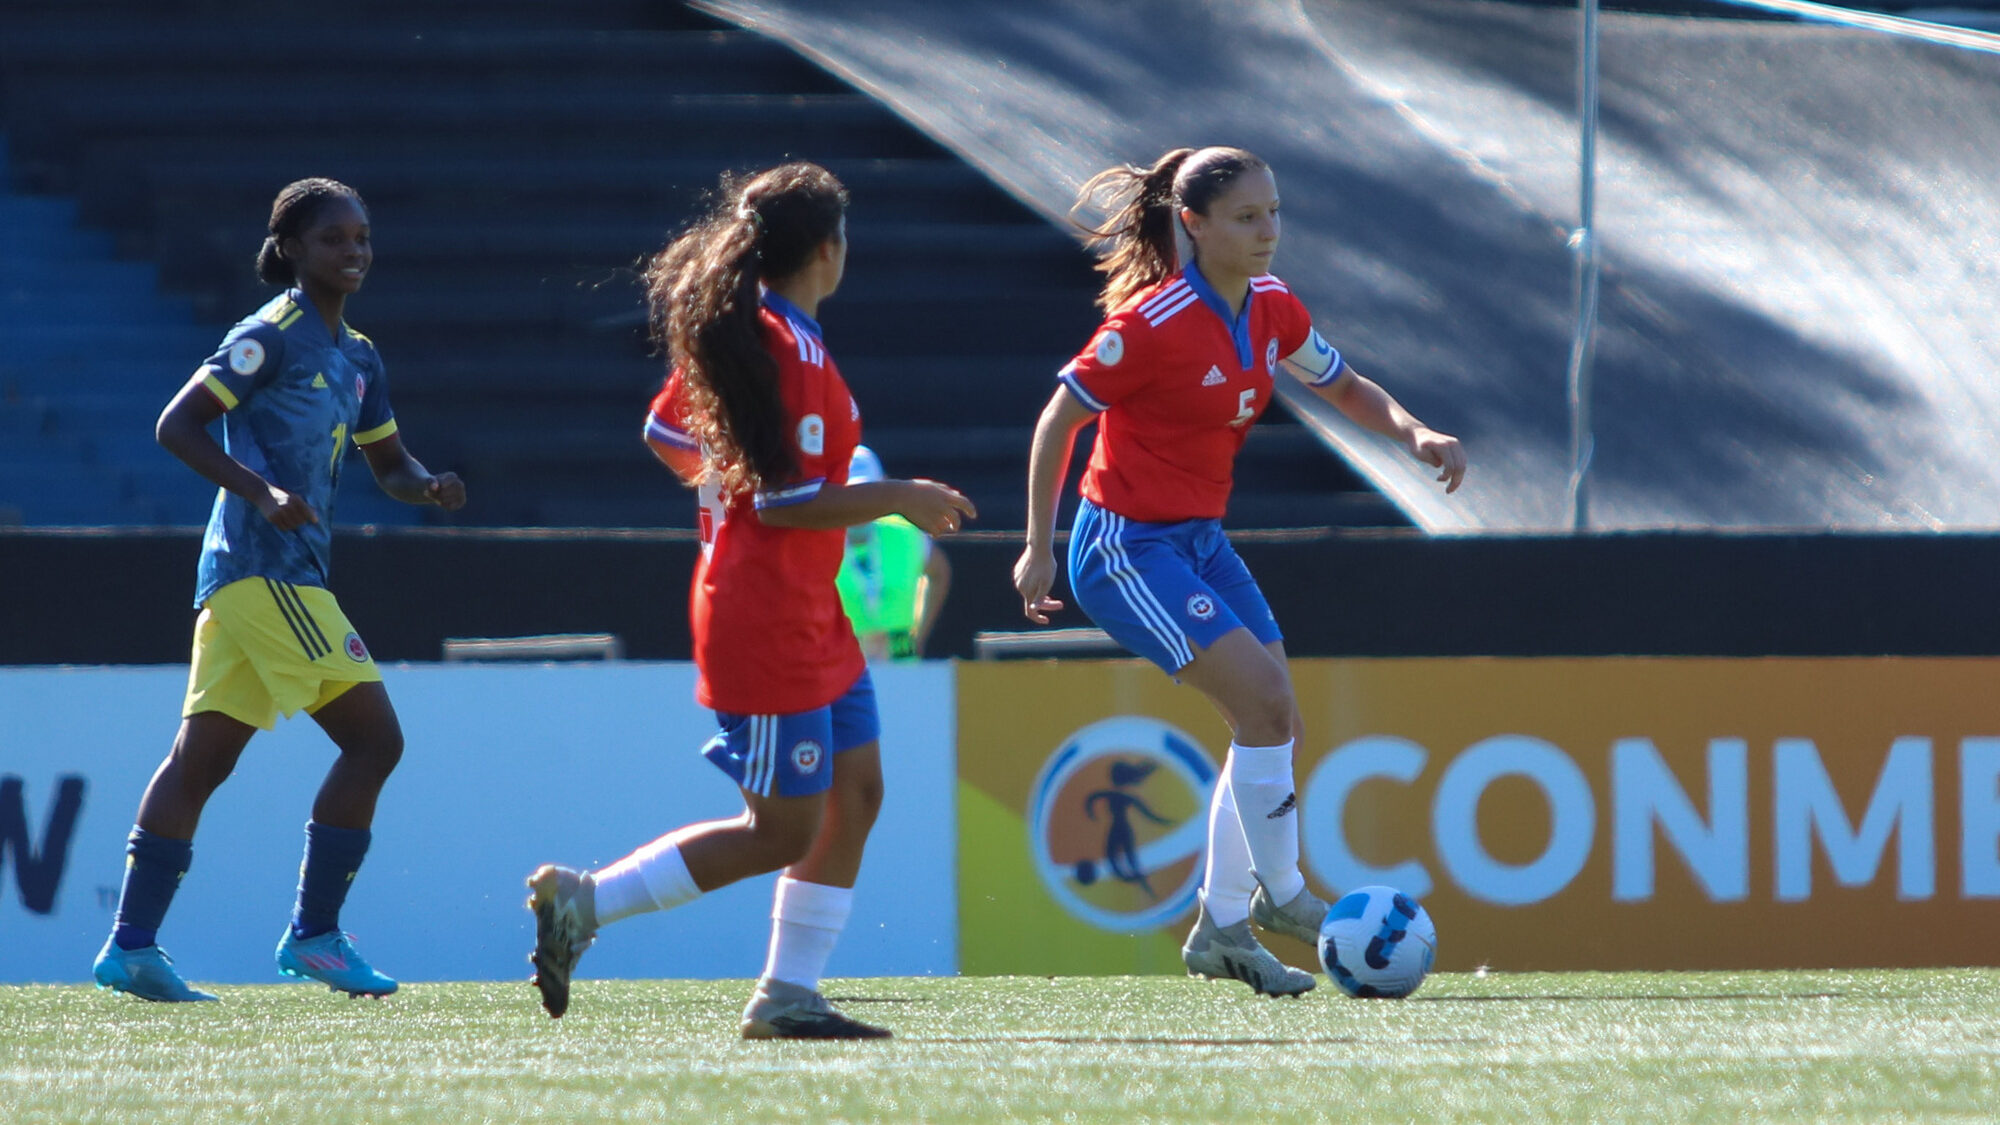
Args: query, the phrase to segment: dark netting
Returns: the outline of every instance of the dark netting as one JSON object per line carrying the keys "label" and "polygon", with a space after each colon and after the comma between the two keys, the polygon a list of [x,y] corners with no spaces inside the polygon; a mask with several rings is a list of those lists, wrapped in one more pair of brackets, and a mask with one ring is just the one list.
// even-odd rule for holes
{"label": "dark netting", "polygon": [[[711,10],[784,39],[871,91],[1045,214],[1059,216],[1082,179],[1113,161],[1147,162],[1170,145],[1228,143],[1255,150],[1276,168],[1289,222],[1278,266],[1351,358],[1429,422],[1466,439],[1475,466],[1467,488],[1448,500],[1409,458],[1298,394],[1290,400],[1422,526],[1438,531],[1562,527],[1570,456],[1564,375],[1574,307],[1566,235],[1576,216],[1576,12],[1546,5],[1463,0],[1305,0],[1297,3],[1213,4],[1190,0],[1017,0],[976,6],[912,0],[714,0]],[[1596,526],[2000,528],[2000,379],[2000,115],[2000,57],[1825,24],[1606,10],[1603,16],[1597,225],[1605,262],[1597,350],[1592,518]]]}

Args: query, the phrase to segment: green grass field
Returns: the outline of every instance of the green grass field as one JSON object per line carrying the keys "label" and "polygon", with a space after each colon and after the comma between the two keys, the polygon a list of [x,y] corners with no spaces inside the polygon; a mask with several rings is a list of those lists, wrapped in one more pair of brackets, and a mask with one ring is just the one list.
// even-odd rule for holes
{"label": "green grass field", "polygon": [[569,1017],[547,1020],[526,983],[413,984],[386,1001],[350,1000],[307,985],[221,987],[222,1004],[160,1006],[79,987],[0,987],[0,1118],[7,1122],[388,1122],[901,1120],[982,1121],[1983,1121],[2000,1118],[2000,970],[1874,972],[1437,975],[1409,1001],[1351,1001],[1326,987],[1298,1001],[1260,1000],[1237,985],[1172,978],[900,978],[832,981],[825,991],[854,1015],[896,1028],[894,1041],[850,1044],[743,1042],[734,1035],[746,982],[582,981]]}

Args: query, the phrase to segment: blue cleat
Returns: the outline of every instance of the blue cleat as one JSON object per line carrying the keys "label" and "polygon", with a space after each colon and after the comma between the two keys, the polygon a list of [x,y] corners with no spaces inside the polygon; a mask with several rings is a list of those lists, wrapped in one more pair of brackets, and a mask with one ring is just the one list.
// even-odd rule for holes
{"label": "blue cleat", "polygon": [[191,988],[172,967],[171,958],[156,944],[125,951],[112,940],[108,941],[94,962],[93,975],[100,989],[127,993],[149,1001],[162,1002],[217,1001],[217,995]]}
{"label": "blue cleat", "polygon": [[379,973],[353,947],[351,936],[336,929],[308,938],[298,938],[288,926],[276,950],[277,965],[284,975],[325,983],[331,990],[346,993],[351,996],[386,996],[398,990],[398,982]]}

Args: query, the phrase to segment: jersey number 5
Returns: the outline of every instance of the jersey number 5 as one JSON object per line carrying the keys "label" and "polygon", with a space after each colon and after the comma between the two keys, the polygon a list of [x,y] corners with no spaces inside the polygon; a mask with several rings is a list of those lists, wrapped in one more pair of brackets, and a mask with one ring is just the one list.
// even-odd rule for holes
{"label": "jersey number 5", "polygon": [[1254,400],[1256,393],[1256,388],[1249,388],[1241,391],[1239,395],[1239,411],[1230,421],[1229,426],[1242,426],[1250,420],[1254,412]]}

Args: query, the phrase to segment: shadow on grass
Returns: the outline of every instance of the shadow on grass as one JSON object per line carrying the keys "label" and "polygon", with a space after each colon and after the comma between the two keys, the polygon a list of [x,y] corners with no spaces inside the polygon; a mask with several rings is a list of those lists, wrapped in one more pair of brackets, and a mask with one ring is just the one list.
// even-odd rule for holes
{"label": "shadow on grass", "polygon": [[1370,1038],[1350,1036],[1313,1037],[1201,1038],[1178,1037],[1023,1036],[960,1036],[910,1037],[909,1042],[957,1044],[980,1044],[1003,1043],[1021,1044],[1142,1046],[1147,1045],[1186,1047],[1301,1046],[1322,1045],[1371,1046],[1391,1045],[1404,1046],[1488,1046],[1492,1040],[1483,1037],[1463,1038]]}
{"label": "shadow on grass", "polygon": [[1844,998],[1846,994],[1837,992],[1773,993],[1744,993],[1710,994],[1617,994],[1595,995],[1557,994],[1531,994],[1464,996],[1418,996],[1404,998],[1405,1003],[1491,1003],[1547,1001],[1580,1001],[1591,1002],[1614,1001],[1665,1001],[1688,1002],[1760,1000],[1799,1000]]}

